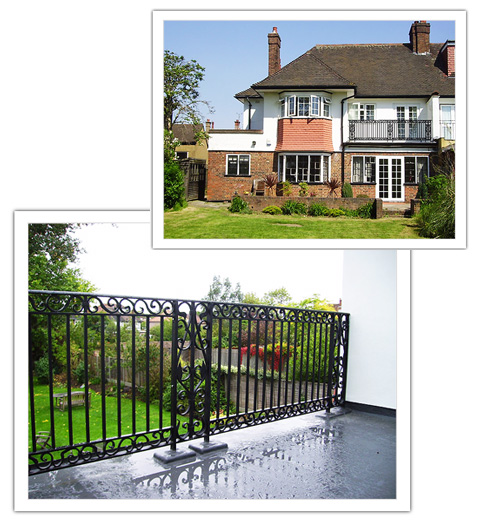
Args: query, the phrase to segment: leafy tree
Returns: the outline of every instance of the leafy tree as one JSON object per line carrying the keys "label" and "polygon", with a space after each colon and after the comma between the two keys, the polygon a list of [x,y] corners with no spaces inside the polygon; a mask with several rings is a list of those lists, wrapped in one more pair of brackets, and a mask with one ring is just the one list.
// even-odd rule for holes
{"label": "leafy tree", "polygon": [[177,55],[169,50],[165,50],[164,55],[164,130],[172,131],[173,124],[177,122],[182,122],[195,124],[201,121],[198,106],[202,104],[207,106],[210,111],[213,111],[208,102],[200,99],[199,86],[204,77],[205,68],[203,67],[195,60],[186,61],[184,57]]}
{"label": "leafy tree", "polygon": [[292,299],[285,287],[280,287],[282,288],[276,289],[266,293],[263,298],[262,302],[269,305],[283,306],[288,304]]}
{"label": "leafy tree", "polygon": [[208,301],[227,302],[239,303],[243,302],[244,297],[239,283],[237,283],[234,289],[228,277],[222,282],[220,276],[214,276],[213,280],[208,293],[203,299]]}
{"label": "leafy tree", "polygon": [[183,208],[186,204],[185,196],[184,175],[178,164],[173,160],[164,164],[164,209],[167,210],[171,209],[176,210]]}
{"label": "leafy tree", "polygon": [[29,224],[29,288],[36,290],[94,291],[94,287],[91,283],[82,278],[80,270],[72,266],[77,260],[79,255],[82,251],[79,240],[74,237],[74,232],[82,225],[76,224]]}

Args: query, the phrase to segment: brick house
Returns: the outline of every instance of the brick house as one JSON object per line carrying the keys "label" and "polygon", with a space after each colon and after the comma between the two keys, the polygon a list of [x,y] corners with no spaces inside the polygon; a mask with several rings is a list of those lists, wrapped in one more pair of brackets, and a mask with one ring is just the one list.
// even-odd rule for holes
{"label": "brick house", "polygon": [[408,43],[395,44],[317,45],[282,68],[280,62],[281,39],[275,27],[268,37],[269,76],[234,96],[244,105],[242,127],[237,120],[235,129],[225,130],[206,128],[210,135],[207,198],[212,201],[229,200],[236,191],[239,195],[252,191],[255,182],[270,173],[277,176],[279,182],[288,181],[292,182],[292,195],[298,195],[300,181],[308,183],[310,192],[320,197],[326,196],[329,190],[324,182],[333,178],[352,185],[354,195],[380,198],[388,202],[408,202],[416,196],[419,183],[434,173],[444,150],[453,150],[455,137],[455,41],[449,40],[442,44],[430,43],[430,23],[416,21],[411,26]]}

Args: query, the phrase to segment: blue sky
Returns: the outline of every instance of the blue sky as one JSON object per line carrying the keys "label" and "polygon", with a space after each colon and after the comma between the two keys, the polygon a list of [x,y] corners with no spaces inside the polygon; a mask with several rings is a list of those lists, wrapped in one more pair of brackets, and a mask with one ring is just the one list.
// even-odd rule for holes
{"label": "blue sky", "polygon": [[[281,65],[284,66],[317,44],[368,43],[407,43],[413,18],[402,21],[315,21],[311,22],[274,20],[268,21],[164,21],[164,48],[183,56],[188,60],[195,59],[206,69],[205,78],[201,85],[201,97],[211,103],[216,111],[211,116],[206,110],[202,111],[204,118],[210,118],[215,124],[216,129],[233,128],[235,119],[240,118],[244,106],[234,98],[235,94],[246,89],[252,84],[261,80],[268,75],[268,52],[267,35],[275,25],[281,38]],[[437,21],[427,20],[431,25],[431,42],[439,43],[455,39],[455,21]]]}

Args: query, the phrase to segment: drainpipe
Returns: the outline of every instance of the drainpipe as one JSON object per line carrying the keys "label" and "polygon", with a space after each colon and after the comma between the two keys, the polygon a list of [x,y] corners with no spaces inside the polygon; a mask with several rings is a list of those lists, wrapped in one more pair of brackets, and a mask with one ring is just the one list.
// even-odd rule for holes
{"label": "drainpipe", "polygon": [[343,120],[344,106],[344,102],[356,96],[352,95],[341,100],[341,133],[342,147],[341,168],[341,179],[342,185],[343,187],[345,177],[344,176],[344,169],[345,163],[344,158],[345,148],[344,139],[343,126],[344,118]]}
{"label": "drainpipe", "polygon": [[251,111],[252,105],[248,97],[246,97],[246,99],[248,103],[249,107],[248,112],[248,130],[252,129],[251,128]]}

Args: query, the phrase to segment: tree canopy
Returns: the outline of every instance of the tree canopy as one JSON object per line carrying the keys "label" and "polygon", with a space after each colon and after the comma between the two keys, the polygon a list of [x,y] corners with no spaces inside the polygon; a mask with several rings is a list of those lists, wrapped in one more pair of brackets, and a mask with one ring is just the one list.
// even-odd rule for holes
{"label": "tree canopy", "polygon": [[222,281],[221,276],[214,276],[213,280],[208,293],[203,299],[208,301],[240,303],[243,302],[244,295],[243,294],[239,283],[233,288],[232,284],[228,277]]}
{"label": "tree canopy", "polygon": [[200,65],[195,59],[188,61],[181,55],[177,55],[169,50],[165,50],[164,55],[164,130],[171,131],[174,123],[179,122],[194,124],[200,123],[199,105],[204,104],[211,112],[212,109],[207,101],[200,100],[199,84],[204,78],[205,68]]}
{"label": "tree canopy", "polygon": [[78,256],[82,251],[79,240],[74,237],[74,232],[81,226],[77,224],[59,224],[29,224],[29,289],[38,290],[94,291],[94,286],[82,277],[79,269],[74,268],[73,264],[77,262]]}

